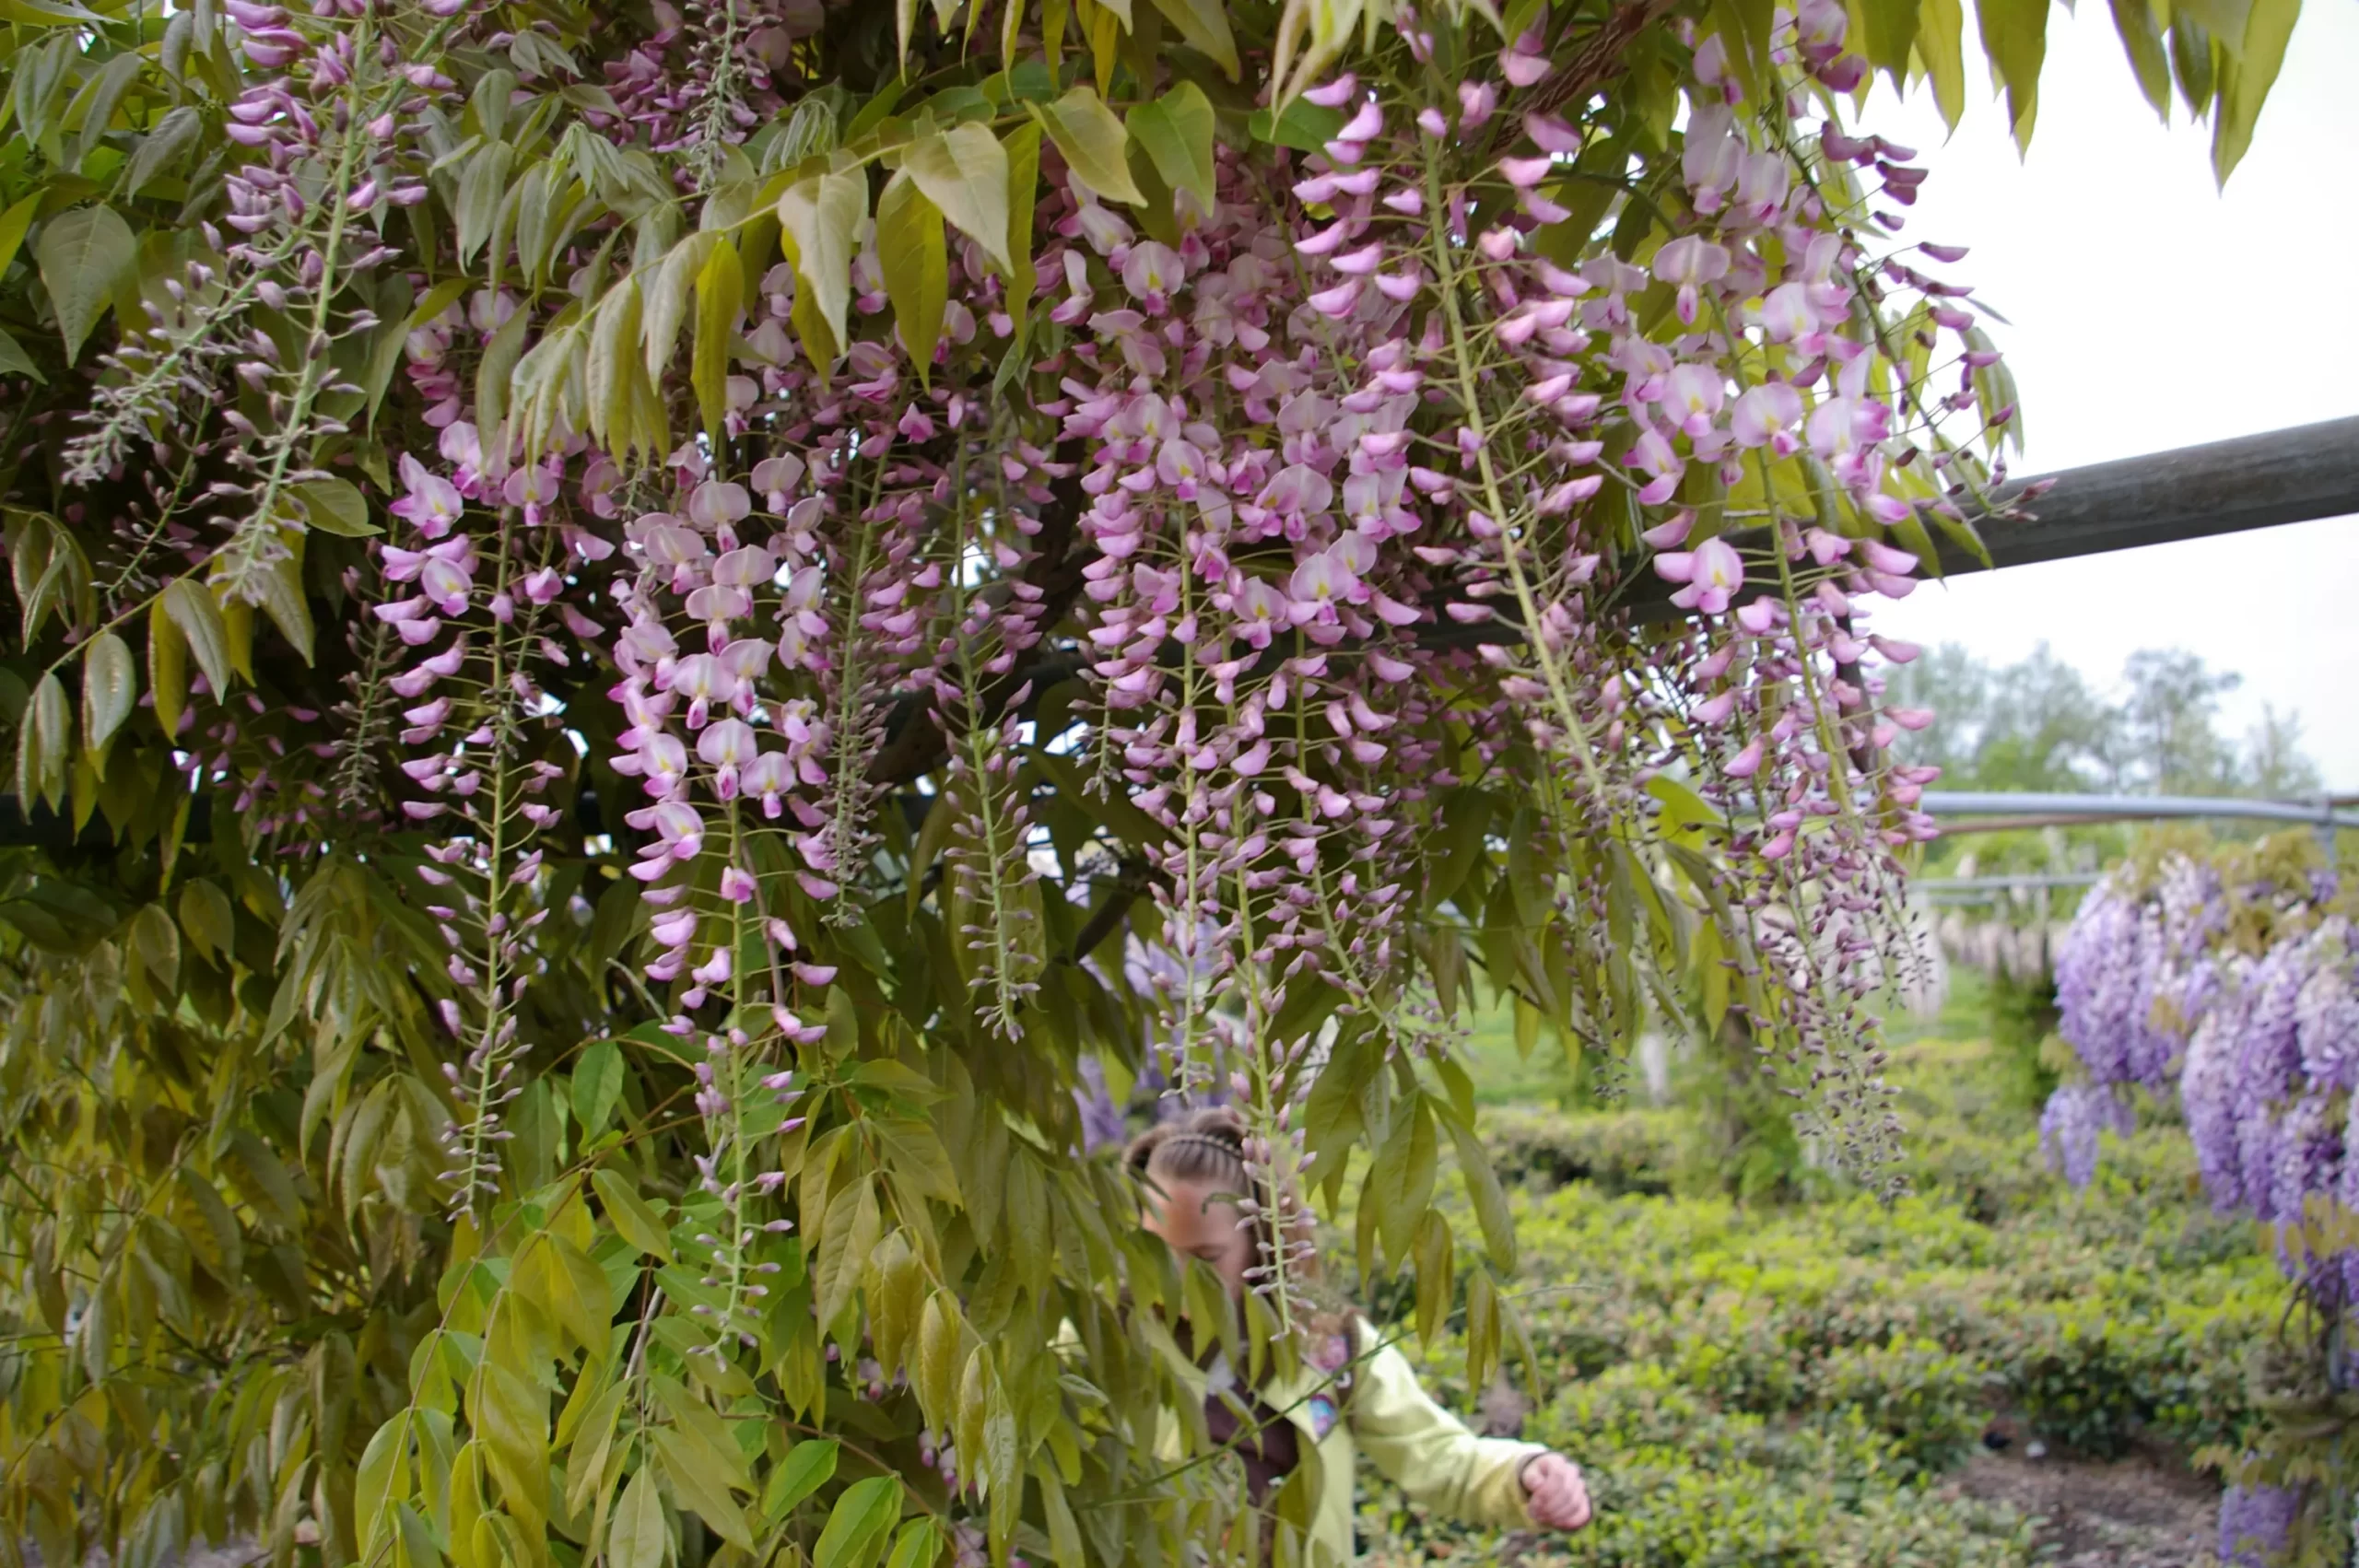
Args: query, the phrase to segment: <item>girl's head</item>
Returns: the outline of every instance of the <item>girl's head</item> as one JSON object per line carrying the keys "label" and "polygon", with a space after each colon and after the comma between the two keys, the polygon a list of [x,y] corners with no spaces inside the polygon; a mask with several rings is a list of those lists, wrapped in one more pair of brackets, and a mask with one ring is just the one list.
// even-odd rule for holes
{"label": "girl's head", "polygon": [[[1212,1106],[1147,1130],[1130,1144],[1126,1164],[1142,1179],[1144,1228],[1160,1237],[1183,1259],[1200,1258],[1214,1270],[1234,1298],[1242,1299],[1249,1286],[1249,1270],[1267,1264],[1275,1247],[1274,1215],[1297,1206],[1272,1200],[1264,1172],[1248,1164],[1245,1128],[1232,1110]],[[1235,1199],[1251,1198],[1261,1214],[1250,1219]]]}

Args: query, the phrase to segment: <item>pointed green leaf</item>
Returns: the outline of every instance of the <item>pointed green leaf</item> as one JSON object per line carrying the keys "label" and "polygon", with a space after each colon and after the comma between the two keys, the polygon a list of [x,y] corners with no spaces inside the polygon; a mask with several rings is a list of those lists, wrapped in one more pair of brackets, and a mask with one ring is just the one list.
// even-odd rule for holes
{"label": "pointed green leaf", "polygon": [[2216,180],[2223,185],[2248,151],[2261,108],[2280,72],[2300,10],[2300,0],[2251,0],[2240,51],[2227,63],[2215,120],[2212,156]]}
{"label": "pointed green leaf", "polygon": [[773,1469],[764,1490],[761,1507],[764,1519],[774,1526],[782,1522],[790,1512],[833,1476],[839,1457],[840,1444],[835,1439],[813,1439],[799,1442]]}
{"label": "pointed green leaf", "polygon": [[2167,123],[2170,104],[2171,79],[2168,57],[2154,7],[2147,0],[2109,0],[2118,33],[2149,105]]}
{"label": "pointed green leaf", "polygon": [[816,1269],[816,1303],[822,1326],[833,1324],[850,1303],[863,1270],[880,1237],[880,1216],[874,1181],[863,1176],[833,1194],[827,1208],[823,1248]]}
{"label": "pointed green leaf", "polygon": [[1493,1265],[1503,1274],[1512,1274],[1517,1263],[1517,1248],[1511,1215],[1507,1198],[1480,1138],[1469,1128],[1452,1120],[1449,1127],[1463,1184],[1471,1199]]}
{"label": "pointed green leaf", "polygon": [[1007,251],[1009,158],[987,125],[970,121],[944,133],[923,138],[908,150],[903,168],[945,218],[979,243],[1004,275],[1014,269]]}
{"label": "pointed green leaf", "polygon": [[308,664],[312,661],[315,627],[301,579],[299,562],[291,556],[279,557],[253,578],[262,593],[262,606],[272,621]]}
{"label": "pointed green leaf", "polygon": [[25,376],[39,384],[47,384],[46,377],[14,336],[4,330],[0,330],[0,376]]}
{"label": "pointed green leaf", "polygon": [[1217,64],[1228,80],[1235,82],[1240,78],[1241,65],[1237,47],[1221,0],[1156,0],[1157,9],[1179,29],[1187,44]]}
{"label": "pointed green leaf", "polygon": [[673,1257],[668,1229],[658,1215],[614,1170],[603,1167],[593,1174],[593,1183],[605,1207],[607,1217],[618,1235],[640,1251],[670,1262]]}
{"label": "pointed green leaf", "polygon": [[1372,1204],[1387,1258],[1397,1262],[1407,1258],[1416,1224],[1429,1204],[1436,1178],[1438,1153],[1434,1118],[1429,1105],[1420,1095],[1410,1113],[1395,1116],[1391,1135],[1374,1156],[1361,1201]]}
{"label": "pointed green leaf", "polygon": [[42,191],[37,190],[0,212],[0,274],[4,274],[18,253],[30,223],[41,202]]}
{"label": "pointed green leaf", "polygon": [[21,806],[37,798],[47,800],[53,809],[63,802],[70,741],[71,718],[69,702],[62,684],[53,673],[44,675],[34,691],[25,720],[21,724],[17,769],[17,793]]}
{"label": "pointed green leaf", "polygon": [[185,577],[169,585],[159,602],[187,642],[217,702],[227,692],[230,673],[230,649],[226,623],[217,603],[205,589]]}
{"label": "pointed green leaf", "polygon": [[1081,181],[1103,198],[1135,205],[1144,200],[1130,174],[1125,158],[1126,130],[1088,85],[1077,85],[1052,104],[1027,107],[1041,118],[1047,132]]}
{"label": "pointed green leaf", "polygon": [[625,1489],[609,1527],[606,1557],[610,1568],[662,1568],[669,1553],[669,1538],[661,1499],[654,1483],[652,1463],[643,1463]]}
{"label": "pointed green leaf", "polygon": [[36,247],[40,273],[54,310],[69,363],[78,357],[80,347],[113,301],[118,284],[135,260],[136,243],[128,224],[110,207],[100,205],[69,210],[49,220]]}
{"label": "pointed green leaf", "polygon": [[235,932],[234,912],[225,894],[211,881],[197,880],[184,883],[178,905],[179,921],[194,950],[208,960],[231,949]]}
{"label": "pointed green leaf", "polygon": [[742,266],[736,247],[724,238],[715,244],[696,279],[697,308],[691,380],[709,438],[717,448],[724,436],[730,345],[743,304],[744,286]]}
{"label": "pointed green leaf", "polygon": [[1936,104],[1945,123],[1954,129],[1965,111],[1965,70],[1963,48],[1964,12],[1961,0],[1922,0],[1916,44],[1932,87]]}
{"label": "pointed green leaf", "polygon": [[363,493],[350,482],[334,477],[304,482],[294,486],[309,527],[318,532],[351,538],[377,536],[384,531],[369,521],[369,507]]}
{"label": "pointed green leaf", "polygon": [[148,677],[150,689],[154,693],[156,716],[165,736],[175,737],[187,696],[186,664],[189,642],[168,609],[167,595],[159,595],[150,605],[148,618]]}
{"label": "pointed green leaf", "polygon": [[1991,64],[1994,76],[2006,87],[2012,129],[2019,147],[2027,149],[2036,119],[2038,82],[2044,64],[2048,0],[1977,0],[1977,13],[1984,53]]}
{"label": "pointed green leaf", "polygon": [[130,161],[123,188],[124,195],[136,195],[197,142],[204,129],[202,117],[195,106],[184,104],[167,112],[141,139]]}
{"label": "pointed green leaf", "polygon": [[856,233],[868,207],[866,177],[856,171],[841,171],[804,179],[780,197],[776,214],[789,246],[800,289],[831,334],[834,351],[839,355],[849,343],[846,320]]}
{"label": "pointed green leaf", "polygon": [[650,377],[660,380],[668,369],[677,344],[678,330],[687,319],[692,287],[710,249],[718,242],[715,235],[701,231],[684,238],[652,271],[646,287],[642,309],[645,365]]}
{"label": "pointed green leaf", "polygon": [[887,1543],[889,1533],[901,1514],[902,1484],[897,1476],[872,1477],[849,1487],[839,1498],[812,1553],[813,1568],[871,1568]]}
{"label": "pointed green leaf", "polygon": [[466,266],[489,238],[501,202],[510,191],[513,149],[504,142],[493,140],[481,146],[468,160],[460,180],[455,213],[460,263]]}
{"label": "pointed green leaf", "polygon": [[929,383],[947,299],[947,254],[942,214],[905,168],[889,181],[877,206],[877,253],[900,335],[918,369],[922,385]]}
{"label": "pointed green leaf", "polygon": [[754,1542],[743,1512],[729,1492],[723,1478],[716,1473],[704,1445],[693,1443],[676,1429],[658,1427],[651,1433],[677,1502],[697,1513],[722,1539],[750,1553]]}
{"label": "pointed green leaf", "polygon": [[1157,100],[1133,107],[1127,115],[1128,133],[1144,149],[1167,185],[1191,192],[1207,213],[1215,205],[1214,111],[1203,90],[1193,83],[1183,81]]}
{"label": "pointed green leaf", "polygon": [[570,1088],[570,1104],[585,1141],[604,1131],[620,1097],[624,1078],[624,1063],[619,1047],[611,1039],[596,1041],[585,1047],[573,1071]]}
{"label": "pointed green leaf", "polygon": [[131,713],[137,695],[136,662],[127,645],[113,631],[101,632],[90,641],[85,654],[83,701],[85,744],[92,752],[100,754]]}
{"label": "pointed green leaf", "polygon": [[641,295],[636,277],[624,279],[601,302],[593,321],[585,375],[589,432],[619,459],[630,444],[641,338]]}
{"label": "pointed green leaf", "polygon": [[1008,253],[1015,265],[1008,281],[1007,306],[1015,326],[1008,353],[1011,361],[1025,354],[1024,330],[1038,279],[1033,254],[1033,232],[1039,199],[1039,170],[1041,126],[1036,122],[1025,123],[1010,133],[1003,143],[1008,157]]}

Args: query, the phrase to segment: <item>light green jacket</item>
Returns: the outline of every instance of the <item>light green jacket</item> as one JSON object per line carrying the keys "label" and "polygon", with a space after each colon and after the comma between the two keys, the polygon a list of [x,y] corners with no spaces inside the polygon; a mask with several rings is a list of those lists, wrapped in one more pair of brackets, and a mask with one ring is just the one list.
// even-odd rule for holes
{"label": "light green jacket", "polygon": [[[1307,1568],[1342,1568],[1354,1558],[1355,1476],[1357,1456],[1363,1453],[1418,1504],[1472,1525],[1520,1528],[1531,1524],[1520,1471],[1526,1461],[1548,1450],[1539,1445],[1478,1436],[1425,1393],[1407,1360],[1394,1345],[1383,1343],[1355,1364],[1349,1388],[1336,1389],[1330,1375],[1306,1362],[1297,1378],[1273,1383],[1260,1391],[1261,1401],[1293,1423],[1299,1434],[1303,1469],[1310,1473],[1293,1478],[1311,1487]],[[1185,1443],[1177,1422],[1166,1422],[1158,1445],[1166,1458],[1179,1459]],[[1375,1331],[1363,1323],[1358,1328],[1363,1346],[1379,1345]]]}

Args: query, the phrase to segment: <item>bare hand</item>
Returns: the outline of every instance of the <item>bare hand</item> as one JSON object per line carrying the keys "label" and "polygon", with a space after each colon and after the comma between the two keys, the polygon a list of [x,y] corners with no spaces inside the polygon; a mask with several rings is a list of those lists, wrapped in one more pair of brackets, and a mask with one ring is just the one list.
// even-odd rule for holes
{"label": "bare hand", "polygon": [[1591,1505],[1579,1467],[1559,1455],[1548,1452],[1532,1458],[1521,1469],[1520,1478],[1528,1497],[1530,1513],[1535,1524],[1571,1532],[1582,1529],[1591,1519]]}

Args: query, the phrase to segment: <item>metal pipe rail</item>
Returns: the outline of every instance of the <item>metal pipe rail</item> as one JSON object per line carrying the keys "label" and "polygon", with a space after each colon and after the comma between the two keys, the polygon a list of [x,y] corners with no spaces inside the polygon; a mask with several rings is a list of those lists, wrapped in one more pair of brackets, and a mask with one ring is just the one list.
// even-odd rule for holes
{"label": "metal pipe rail", "polygon": [[2339,811],[2327,802],[2303,803],[2212,797],[2107,795],[2036,792],[1926,790],[1918,804],[1932,815],[1991,815],[2002,819],[1989,826],[2049,825],[2049,821],[2139,820],[2164,818],[2202,818],[2269,821],[2318,827],[2359,828],[2359,812]]}

